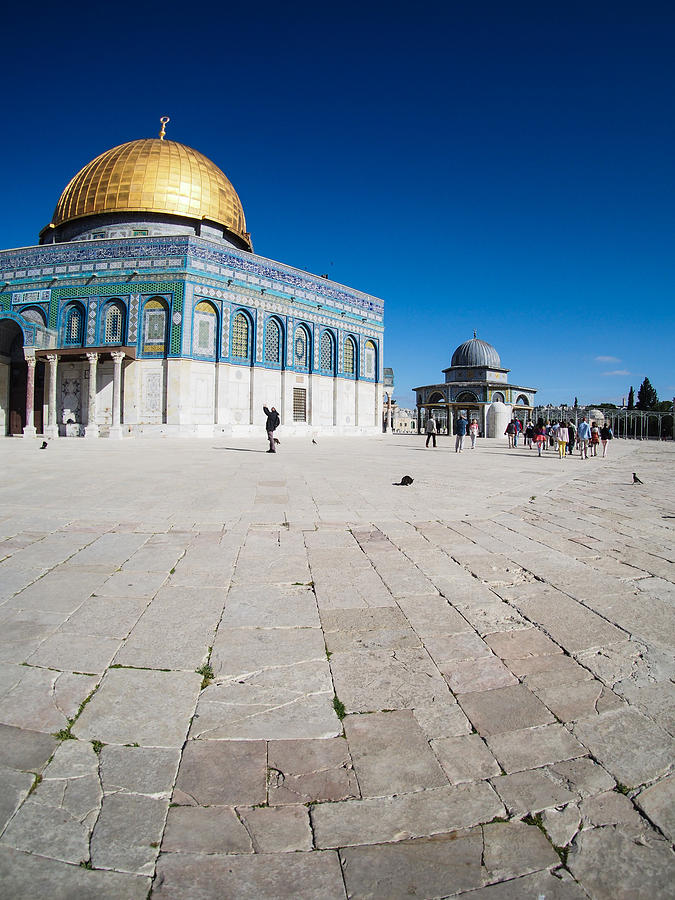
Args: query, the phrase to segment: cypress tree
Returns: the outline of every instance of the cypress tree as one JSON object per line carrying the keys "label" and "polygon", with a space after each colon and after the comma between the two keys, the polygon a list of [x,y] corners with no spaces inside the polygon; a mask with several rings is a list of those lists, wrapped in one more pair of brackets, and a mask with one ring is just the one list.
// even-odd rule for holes
{"label": "cypress tree", "polygon": [[658,396],[656,391],[651,384],[648,378],[646,376],[638,391],[636,408],[640,410],[654,410],[658,403]]}
{"label": "cypress tree", "polygon": [[632,385],[629,392],[627,405],[627,409],[630,410],[634,409],[635,404],[634,395],[634,389]]}

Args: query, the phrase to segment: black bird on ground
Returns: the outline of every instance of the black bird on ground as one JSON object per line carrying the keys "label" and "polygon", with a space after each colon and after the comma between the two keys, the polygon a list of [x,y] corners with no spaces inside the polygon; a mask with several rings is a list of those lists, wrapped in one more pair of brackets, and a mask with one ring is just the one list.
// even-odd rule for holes
{"label": "black bird on ground", "polygon": [[314,439],[312,439],[312,444],[316,445],[319,443]]}
{"label": "black bird on ground", "polygon": [[643,483],[637,475],[636,473],[633,473],[633,484],[643,484]]}
{"label": "black bird on ground", "polygon": [[404,475],[399,483],[392,483],[396,486],[408,486],[413,484],[413,478],[408,475]]}
{"label": "black bird on ground", "polygon": [[48,447],[48,443],[47,441],[43,441],[40,448],[39,449],[43,450],[47,448]]}

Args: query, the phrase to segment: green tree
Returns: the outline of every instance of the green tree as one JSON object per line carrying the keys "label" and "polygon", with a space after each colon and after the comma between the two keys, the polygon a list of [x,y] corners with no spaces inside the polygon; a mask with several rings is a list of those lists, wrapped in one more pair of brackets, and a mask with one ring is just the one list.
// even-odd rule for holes
{"label": "green tree", "polygon": [[655,390],[646,376],[638,391],[636,408],[640,410],[651,410],[655,409],[658,403],[658,398],[656,390]]}
{"label": "green tree", "polygon": [[574,402],[574,408],[577,409],[579,404],[578,403],[578,399],[575,395]]}
{"label": "green tree", "polygon": [[633,386],[631,386],[629,392],[627,405],[627,409],[630,410],[634,409],[635,404],[634,391]]}

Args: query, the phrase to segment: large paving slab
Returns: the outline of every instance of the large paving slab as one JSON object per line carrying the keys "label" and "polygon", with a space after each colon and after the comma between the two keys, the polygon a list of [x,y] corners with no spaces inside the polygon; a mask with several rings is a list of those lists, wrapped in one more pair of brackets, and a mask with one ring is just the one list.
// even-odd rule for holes
{"label": "large paving slab", "polygon": [[[256,452],[256,439],[201,441],[61,441],[45,456],[32,441],[0,441],[0,465],[14,476],[0,487],[0,877],[8,897],[111,898],[223,898],[458,897],[487,900],[667,897],[672,883],[672,767],[675,726],[673,623],[675,536],[674,444],[614,441],[611,458],[581,465],[483,440],[475,453],[456,455],[440,441],[436,453],[419,453],[419,438],[390,435],[376,439],[324,438],[318,448],[305,439],[286,437],[275,459]],[[216,478],[189,479],[195,456]],[[79,472],[76,495],[62,476],[64,465]],[[391,486],[405,470],[416,478],[410,490]],[[26,487],[37,476],[45,489],[33,497]],[[636,492],[631,473],[638,470],[645,484]]]}

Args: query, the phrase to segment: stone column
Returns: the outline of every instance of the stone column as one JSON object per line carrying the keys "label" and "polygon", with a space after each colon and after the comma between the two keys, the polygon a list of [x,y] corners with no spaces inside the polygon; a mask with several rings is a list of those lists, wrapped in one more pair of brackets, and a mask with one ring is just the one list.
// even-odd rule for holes
{"label": "stone column", "polygon": [[387,410],[386,427],[386,431],[391,434],[392,432],[392,399],[390,391],[387,396]]}
{"label": "stone column", "polygon": [[98,353],[92,352],[86,354],[89,364],[89,378],[88,407],[87,424],[85,428],[85,438],[98,438],[99,434],[98,425],[96,421],[97,375],[97,371]]}
{"label": "stone column", "polygon": [[34,426],[34,396],[35,374],[36,358],[33,356],[26,356],[27,368],[26,406],[26,424],[23,430],[23,437],[27,438],[36,436],[36,429]]}
{"label": "stone column", "polygon": [[114,363],[113,382],[112,419],[112,425],[110,429],[109,437],[115,439],[121,439],[123,435],[121,424],[121,380],[122,362],[126,354],[122,351],[116,351],[111,354]]}
{"label": "stone column", "polygon": [[49,438],[57,438],[59,434],[57,419],[57,403],[56,399],[57,391],[57,373],[58,355],[54,354],[50,354],[46,357],[49,364],[49,384],[48,407],[48,424],[44,429],[45,436]]}

